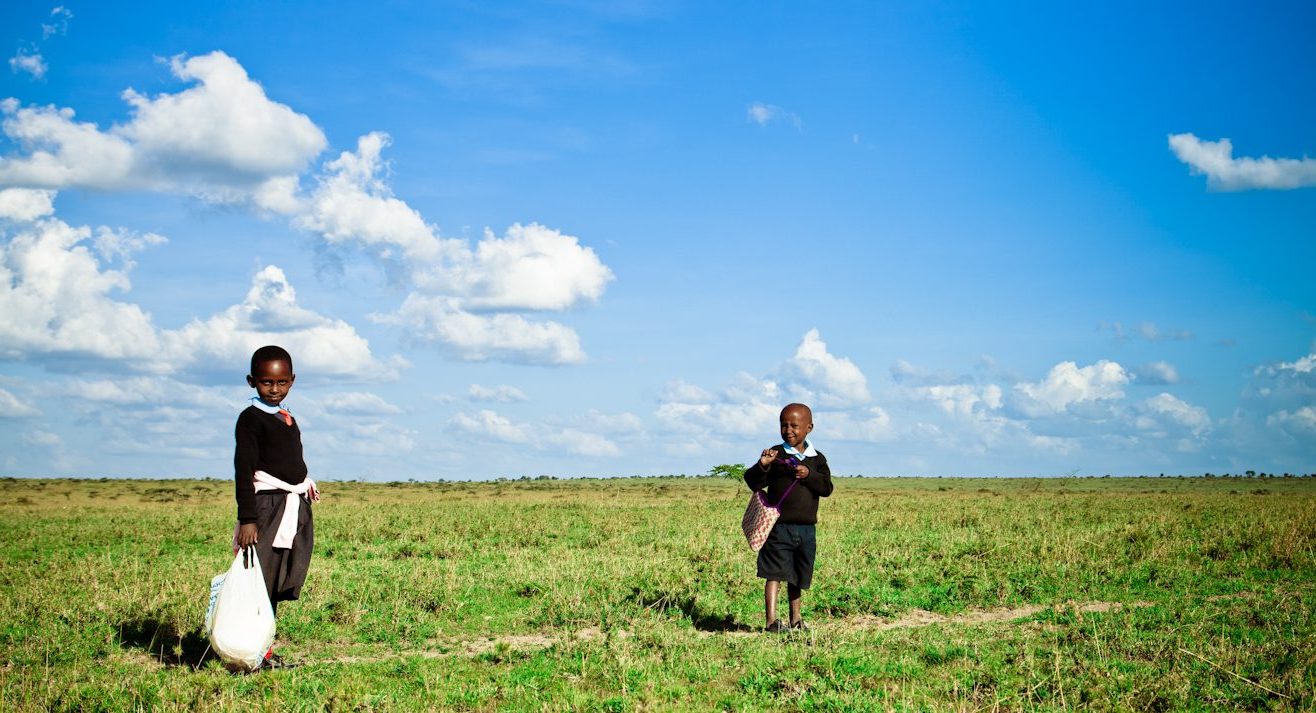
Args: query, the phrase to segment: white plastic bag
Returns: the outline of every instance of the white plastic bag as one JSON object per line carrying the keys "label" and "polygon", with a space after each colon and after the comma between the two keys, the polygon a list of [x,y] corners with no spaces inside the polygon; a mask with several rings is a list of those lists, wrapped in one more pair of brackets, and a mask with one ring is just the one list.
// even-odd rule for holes
{"label": "white plastic bag", "polygon": [[228,571],[213,578],[211,582],[210,601],[205,619],[205,629],[212,648],[225,662],[256,670],[275,639],[276,625],[273,609],[267,594],[260,564],[252,547],[244,568],[244,554],[239,551]]}

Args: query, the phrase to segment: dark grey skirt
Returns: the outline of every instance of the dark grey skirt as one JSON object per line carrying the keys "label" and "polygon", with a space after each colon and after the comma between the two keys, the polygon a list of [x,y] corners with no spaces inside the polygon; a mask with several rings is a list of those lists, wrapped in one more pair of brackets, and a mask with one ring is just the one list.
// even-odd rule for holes
{"label": "dark grey skirt", "polygon": [[308,572],[314,541],[312,511],[311,504],[303,497],[299,497],[298,528],[291,548],[274,548],[273,542],[283,515],[287,493],[283,491],[263,491],[255,494],[258,532],[257,552],[264,576],[267,592],[272,602],[298,599]]}

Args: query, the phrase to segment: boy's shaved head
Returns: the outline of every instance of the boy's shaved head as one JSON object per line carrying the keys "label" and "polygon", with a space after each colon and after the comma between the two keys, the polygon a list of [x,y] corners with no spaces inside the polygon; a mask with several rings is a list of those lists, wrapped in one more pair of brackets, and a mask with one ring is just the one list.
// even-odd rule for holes
{"label": "boy's shaved head", "polygon": [[292,359],[289,353],[281,347],[274,345],[267,345],[256,350],[251,357],[250,374],[255,375],[260,364],[272,361],[284,361],[288,363],[289,371],[292,372]]}
{"label": "boy's shaved head", "polygon": [[782,410],[780,415],[783,417],[793,410],[800,410],[807,419],[807,423],[812,423],[812,411],[807,405],[800,403],[792,403],[785,406]]}

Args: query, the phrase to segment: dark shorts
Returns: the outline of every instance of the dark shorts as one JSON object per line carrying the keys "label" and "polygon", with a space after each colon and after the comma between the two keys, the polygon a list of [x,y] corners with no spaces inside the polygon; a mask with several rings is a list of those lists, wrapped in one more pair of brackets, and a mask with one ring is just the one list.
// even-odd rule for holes
{"label": "dark shorts", "polygon": [[757,571],[759,578],[776,581],[784,581],[801,589],[809,589],[812,580],[816,549],[815,524],[784,524],[779,522],[774,527],[758,554]]}

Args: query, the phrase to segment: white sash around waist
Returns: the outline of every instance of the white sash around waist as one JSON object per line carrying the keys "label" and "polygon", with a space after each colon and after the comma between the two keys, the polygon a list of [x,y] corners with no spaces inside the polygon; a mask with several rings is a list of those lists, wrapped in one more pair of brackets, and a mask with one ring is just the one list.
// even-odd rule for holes
{"label": "white sash around waist", "polygon": [[318,500],[318,491],[313,480],[308,477],[299,485],[291,485],[263,471],[257,470],[254,474],[254,492],[277,490],[287,491],[284,509],[273,543],[274,548],[291,548],[293,540],[298,528],[299,497],[305,496],[312,502]]}

